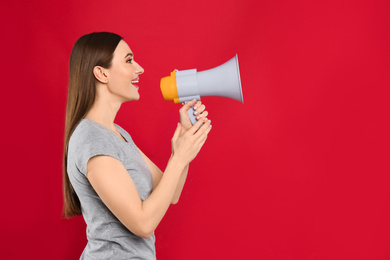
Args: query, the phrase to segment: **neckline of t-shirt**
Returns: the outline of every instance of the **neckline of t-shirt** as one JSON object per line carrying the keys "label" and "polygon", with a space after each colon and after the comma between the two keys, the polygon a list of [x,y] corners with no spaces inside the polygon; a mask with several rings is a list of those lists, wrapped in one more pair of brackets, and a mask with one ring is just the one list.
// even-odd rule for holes
{"label": "neckline of t-shirt", "polygon": [[117,129],[121,136],[122,136],[123,140],[116,135],[112,130],[101,124],[91,119],[87,118],[83,118],[83,120],[86,120],[91,122],[99,126],[112,134],[118,139],[123,142],[127,143],[127,144],[129,143],[127,139],[126,139],[122,133],[122,129],[118,125],[114,123],[115,126],[118,126]]}

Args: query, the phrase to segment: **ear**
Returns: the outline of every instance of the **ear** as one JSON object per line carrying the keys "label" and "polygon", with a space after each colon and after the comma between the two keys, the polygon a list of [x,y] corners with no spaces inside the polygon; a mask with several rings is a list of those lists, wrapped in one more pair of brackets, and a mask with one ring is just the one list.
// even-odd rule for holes
{"label": "ear", "polygon": [[100,82],[104,84],[108,83],[108,70],[100,66],[95,66],[93,70],[93,73],[96,79]]}

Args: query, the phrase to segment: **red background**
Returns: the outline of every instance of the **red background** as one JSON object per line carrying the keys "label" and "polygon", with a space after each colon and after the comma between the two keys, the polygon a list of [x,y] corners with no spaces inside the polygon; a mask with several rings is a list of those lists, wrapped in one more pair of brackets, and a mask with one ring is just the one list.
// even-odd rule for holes
{"label": "red background", "polygon": [[113,31],[123,36],[134,52],[137,60],[146,70],[140,81],[140,101],[127,103],[122,106],[116,121],[130,133],[138,146],[163,170],[170,155],[170,140],[177,122],[179,105],[163,100],[159,87],[160,78],[168,75],[175,68],[204,70],[220,65],[238,53],[245,104],[229,99],[209,97],[203,98],[213,123],[213,129],[203,150],[191,165],[188,179],[179,204],[171,207],[156,232],[157,259],[390,259],[389,158],[389,50],[390,42],[389,1],[308,1],[267,0],[225,1],[81,1],[8,1],[2,4],[0,19],[2,25],[1,100],[1,195],[0,243],[2,259],[78,259],[86,243],[85,225],[81,216],[67,221],[61,218],[62,197],[61,170],[69,56],[74,43],[81,35],[95,31]]}

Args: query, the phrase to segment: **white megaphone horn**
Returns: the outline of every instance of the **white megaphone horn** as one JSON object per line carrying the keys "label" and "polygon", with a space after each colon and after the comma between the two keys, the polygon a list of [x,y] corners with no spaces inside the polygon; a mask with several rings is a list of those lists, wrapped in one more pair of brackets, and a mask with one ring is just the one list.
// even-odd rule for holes
{"label": "white megaphone horn", "polygon": [[[175,70],[168,76],[161,79],[160,87],[165,100],[172,100],[176,103],[180,103],[190,101],[194,99],[200,100],[200,97],[205,96],[217,96],[229,98],[239,101],[243,103],[243,99],[237,53],[234,57],[225,63],[217,67],[207,70],[199,72],[195,69],[185,70]],[[193,125],[196,121],[196,117],[192,108],[187,112]]]}

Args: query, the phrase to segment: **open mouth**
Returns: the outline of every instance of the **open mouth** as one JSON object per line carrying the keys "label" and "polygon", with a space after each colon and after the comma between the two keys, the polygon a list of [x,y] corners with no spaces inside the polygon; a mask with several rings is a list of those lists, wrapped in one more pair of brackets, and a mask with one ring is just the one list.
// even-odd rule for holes
{"label": "open mouth", "polygon": [[139,78],[138,77],[133,80],[130,82],[133,84],[139,83]]}

